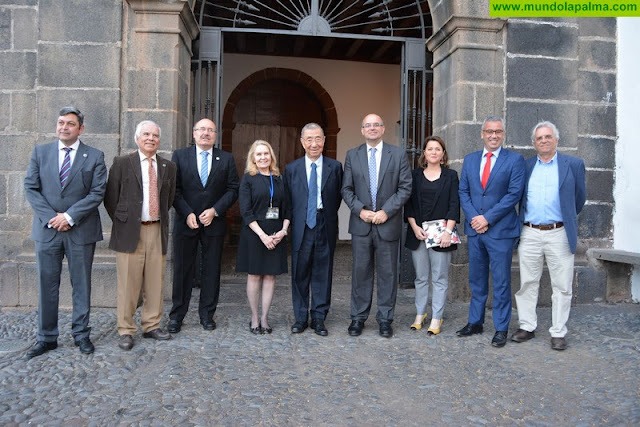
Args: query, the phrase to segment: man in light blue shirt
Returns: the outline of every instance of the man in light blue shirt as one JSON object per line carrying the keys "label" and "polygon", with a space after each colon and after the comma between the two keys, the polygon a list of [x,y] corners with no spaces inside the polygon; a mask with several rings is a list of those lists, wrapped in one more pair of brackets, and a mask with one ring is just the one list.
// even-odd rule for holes
{"label": "man in light blue shirt", "polygon": [[539,287],[545,258],[550,275],[552,290],[552,326],[549,330],[551,337],[551,347],[556,350],[564,350],[567,346],[565,338],[567,331],[566,325],[571,307],[574,260],[577,244],[577,217],[585,203],[586,193],[584,160],[557,152],[559,133],[554,123],[545,121],[537,124],[532,131],[532,139],[537,155],[526,161],[526,173],[525,188],[521,202],[520,217],[524,224],[518,249],[521,280],[521,288],[515,295],[520,327],[511,337],[512,341],[524,342],[534,337],[537,324],[536,309]]}

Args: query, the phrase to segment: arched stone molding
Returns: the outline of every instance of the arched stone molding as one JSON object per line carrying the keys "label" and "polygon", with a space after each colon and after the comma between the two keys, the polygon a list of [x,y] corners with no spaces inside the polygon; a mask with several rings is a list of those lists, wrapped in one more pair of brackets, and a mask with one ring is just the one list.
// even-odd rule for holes
{"label": "arched stone molding", "polygon": [[232,153],[232,133],[235,126],[233,119],[235,109],[238,103],[249,89],[253,86],[261,82],[275,79],[286,80],[300,85],[306,88],[317,98],[323,109],[327,122],[324,130],[326,138],[325,144],[324,155],[336,159],[337,135],[339,131],[337,114],[334,102],[328,92],[312,77],[305,73],[298,70],[283,68],[267,68],[252,74],[239,83],[231,93],[226,103],[222,120],[222,149]]}

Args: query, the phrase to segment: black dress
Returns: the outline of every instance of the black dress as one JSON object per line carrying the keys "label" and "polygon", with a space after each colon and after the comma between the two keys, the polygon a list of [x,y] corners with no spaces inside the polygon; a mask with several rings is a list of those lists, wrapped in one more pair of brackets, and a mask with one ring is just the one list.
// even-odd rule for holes
{"label": "black dress", "polygon": [[279,207],[279,219],[266,219],[266,214],[270,204],[270,177],[258,173],[255,177],[248,174],[243,175],[239,190],[238,202],[243,221],[238,247],[236,266],[236,272],[243,272],[256,275],[275,275],[287,273],[287,246],[286,237],[272,250],[267,249],[259,237],[249,227],[250,222],[257,221],[264,232],[269,235],[276,233],[282,229],[284,219],[291,219],[291,214],[282,177],[273,176],[274,191],[273,198],[273,207]]}

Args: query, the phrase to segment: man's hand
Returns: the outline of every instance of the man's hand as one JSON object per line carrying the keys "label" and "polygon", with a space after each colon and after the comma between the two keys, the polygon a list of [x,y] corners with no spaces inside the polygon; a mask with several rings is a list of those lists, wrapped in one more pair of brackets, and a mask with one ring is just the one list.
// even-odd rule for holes
{"label": "man's hand", "polygon": [[57,213],[57,215],[49,220],[48,223],[50,226],[58,231],[62,232],[64,231],[68,231],[71,227],[68,222],[63,213]]}
{"label": "man's hand", "polygon": [[[480,233],[484,232],[488,228],[489,224],[485,217],[482,215],[478,215],[474,217],[473,217],[470,223],[472,227],[476,232]],[[481,232],[482,229],[486,229],[485,230]]]}
{"label": "man's hand", "polygon": [[196,216],[194,213],[190,213],[187,217],[186,220],[186,224],[187,224],[189,228],[194,229],[200,228],[199,227]]}
{"label": "man's hand", "polygon": [[366,209],[362,209],[359,215],[361,220],[362,220],[367,223],[371,223],[372,222],[375,215],[375,212]]}
{"label": "man's hand", "polygon": [[202,224],[206,227],[210,225],[215,216],[215,210],[214,208],[210,208],[205,210],[200,214],[199,219]]}
{"label": "man's hand", "polygon": [[387,213],[382,210],[378,210],[380,211],[375,212],[374,216],[372,220],[372,223],[377,225],[385,223],[388,219]]}

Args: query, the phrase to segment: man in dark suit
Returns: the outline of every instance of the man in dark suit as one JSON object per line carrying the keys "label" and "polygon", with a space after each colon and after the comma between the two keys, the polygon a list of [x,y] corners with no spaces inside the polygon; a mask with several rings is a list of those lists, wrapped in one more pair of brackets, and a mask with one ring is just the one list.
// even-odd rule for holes
{"label": "man in dark suit", "polygon": [[31,238],[35,241],[39,294],[38,325],[37,342],[26,355],[31,359],[57,347],[58,329],[58,308],[60,281],[63,257],[67,258],[72,288],[73,313],[72,318],[72,332],[75,343],[83,354],[94,353],[94,347],[90,340],[89,322],[91,294],[91,274],[96,242],[103,239],[100,217],[98,207],[104,198],[106,181],[106,169],[103,152],[86,145],[78,139],[84,129],[82,112],[73,107],[65,107],[59,113],[56,130],[59,140],[34,148],[24,182],[26,198],[34,210]]}
{"label": "man in dark suit", "polygon": [[178,333],[189,308],[194,280],[198,243],[201,247],[202,259],[201,289],[198,310],[201,324],[205,330],[212,331],[217,327],[213,317],[217,306],[220,286],[221,257],[226,228],[226,210],[237,200],[239,183],[235,163],[231,154],[214,147],[216,136],[216,125],[210,119],[202,119],[193,127],[194,146],[176,150],[173,154],[172,161],[177,165],[176,191],[174,206],[177,214],[174,226],[174,269],[172,298],[173,302],[168,329],[169,333]]}
{"label": "man in dark suit", "polygon": [[485,119],[482,126],[481,135],[484,145],[483,150],[469,154],[464,159],[459,188],[460,201],[465,217],[465,232],[468,238],[469,266],[469,282],[471,293],[468,324],[456,332],[458,336],[467,336],[483,332],[485,308],[488,295],[488,276],[491,269],[493,289],[493,319],[496,332],[491,343],[495,347],[503,347],[506,342],[511,315],[511,269],[513,248],[521,231],[516,208],[521,197],[524,185],[524,158],[519,154],[502,148],[505,135],[504,122],[500,117],[490,116]]}
{"label": "man in dark suit", "polygon": [[520,328],[511,336],[512,341],[524,342],[534,337],[537,324],[536,307],[538,299],[538,292],[545,258],[550,275],[552,290],[552,325],[550,331],[552,349],[563,350],[567,347],[565,337],[567,331],[566,324],[570,313],[574,267],[574,256],[577,245],[577,217],[586,201],[585,166],[582,159],[557,152],[559,132],[552,122],[544,121],[537,124],[532,131],[532,141],[537,154],[526,161],[525,187],[520,208],[520,218],[523,226],[518,249],[521,283],[521,289],[515,294]]}
{"label": "man in dark suit", "polygon": [[322,128],[317,123],[309,123],[302,128],[300,140],[306,155],[287,165],[285,173],[286,186],[292,206],[291,232],[292,236],[292,297],[295,321],[291,329],[292,333],[300,333],[307,329],[309,312],[309,292],[311,289],[311,328],[320,336],[329,335],[324,321],[330,308],[334,254],[338,231],[338,210],[341,202],[342,166],[339,161],[322,156],[325,138]]}
{"label": "man in dark suit", "polygon": [[116,251],[117,283],[117,326],[120,337],[119,348],[129,350],[134,346],[133,336],[138,330],[133,320],[141,290],[143,299],[141,320],[144,337],[159,340],[169,340],[171,335],[159,327],[163,309],[163,287],[168,238],[169,210],[174,200],[176,175],[176,165],[156,154],[160,145],[161,131],[156,123],[146,120],[136,126],[135,141],[139,149],[131,154],[115,158],[109,173],[104,203],[107,211],[113,222],[109,247]]}
{"label": "man in dark suit", "polygon": [[375,114],[369,114],[362,120],[361,131],[366,143],[347,151],[342,190],[343,199],[351,211],[349,230],[352,236],[353,269],[352,274],[351,317],[352,321],[348,329],[349,336],[357,336],[361,334],[370,311],[373,293],[374,269],[377,275],[377,297],[378,311],[376,317],[379,324],[379,332],[381,336],[389,338],[394,334],[391,325],[393,321],[397,290],[397,266],[399,243],[402,227],[402,208],[411,195],[412,179],[411,172],[405,152],[401,148],[382,142],[385,128],[381,117]]}

